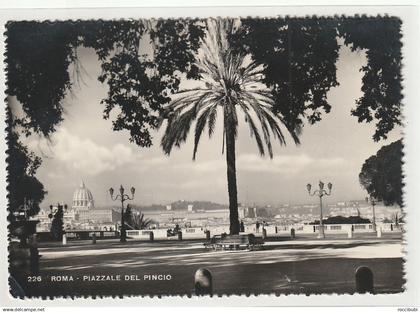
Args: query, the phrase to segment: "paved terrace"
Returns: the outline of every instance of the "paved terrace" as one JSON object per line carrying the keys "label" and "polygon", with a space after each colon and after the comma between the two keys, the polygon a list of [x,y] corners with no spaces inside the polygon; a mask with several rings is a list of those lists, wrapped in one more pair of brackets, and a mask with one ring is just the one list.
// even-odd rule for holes
{"label": "paved terrace", "polygon": [[[199,268],[206,267],[213,273],[214,294],[296,293],[353,293],[355,288],[354,273],[359,265],[368,265],[374,273],[375,287],[376,293],[401,292],[404,285],[401,234],[388,234],[380,238],[371,237],[347,239],[343,236],[329,237],[323,240],[306,237],[289,240],[267,242],[263,250],[251,251],[206,251],[203,246],[203,241],[173,241],[149,242],[129,241],[123,244],[116,240],[98,240],[94,246],[90,241],[70,241],[64,246],[58,243],[41,244],[39,248],[41,256],[40,271],[43,281],[29,284],[27,294],[36,295],[140,295],[191,294],[193,289],[193,274]],[[88,276],[94,275],[121,276],[122,281],[81,281]],[[170,280],[158,281],[144,280],[144,277],[152,274],[170,275]],[[51,276],[71,276],[75,280],[64,282],[51,282]],[[123,281],[126,275],[138,276],[136,281]]]}

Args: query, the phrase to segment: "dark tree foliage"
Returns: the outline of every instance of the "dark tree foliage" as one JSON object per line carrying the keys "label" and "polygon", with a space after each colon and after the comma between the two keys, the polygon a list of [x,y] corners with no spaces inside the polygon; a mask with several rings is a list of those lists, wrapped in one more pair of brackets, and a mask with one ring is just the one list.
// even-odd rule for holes
{"label": "dark tree foliage", "polygon": [[[7,47],[6,58],[8,66],[8,95],[15,96],[22,105],[25,116],[14,121],[28,134],[33,131],[48,137],[63,119],[63,100],[72,85],[68,70],[70,64],[77,61],[77,46],[93,47],[101,61],[102,73],[98,79],[109,85],[108,98],[101,100],[104,105],[104,118],[109,118],[109,113],[117,106],[120,112],[113,122],[114,130],[129,130],[133,141],[140,146],[151,146],[151,136],[148,127],[155,128],[163,105],[170,101],[169,95],[177,92],[182,72],[190,78],[197,78],[197,68],[191,65],[199,45],[199,39],[204,35],[199,20],[162,20],[153,25],[149,22],[141,20],[122,20],[116,21],[39,22],[11,22],[7,24]],[[148,44],[146,34],[150,37],[154,48],[152,61],[148,60],[145,54],[141,52],[141,43]]]}
{"label": "dark tree foliage", "polygon": [[233,36],[231,41],[235,42],[238,50],[251,53],[254,60],[263,64],[266,83],[271,89],[276,101],[275,111],[281,113],[291,126],[301,125],[305,115],[311,124],[321,120],[322,109],[327,113],[332,109],[327,100],[327,93],[333,87],[337,86],[335,65],[338,55],[337,37],[343,37],[346,45],[350,46],[353,51],[360,49],[366,50],[367,65],[360,69],[364,72],[362,84],[363,95],[356,103],[356,107],[351,113],[358,118],[358,122],[369,122],[376,120],[376,129],[372,139],[376,141],[387,138],[387,133],[401,123],[401,46],[401,20],[393,17],[357,17],[315,18],[298,18],[244,19],[238,36]]}
{"label": "dark tree foliage", "polygon": [[109,87],[108,97],[101,102],[105,105],[104,117],[108,119],[110,113],[115,107],[119,107],[119,114],[113,122],[113,130],[130,130],[131,140],[140,146],[149,147],[152,143],[152,137],[149,130],[157,127],[163,106],[171,101],[170,95],[178,91],[182,72],[190,78],[197,78],[197,69],[193,64],[195,54],[199,46],[199,40],[203,35],[202,27],[196,20],[160,20],[154,25],[149,25],[148,34],[154,50],[149,52],[153,54],[153,58],[141,52],[140,47],[143,31],[142,27],[136,26],[140,31],[133,37],[133,41],[124,39],[127,35],[123,33],[115,40],[122,47],[102,63],[103,74],[98,78],[102,82],[107,82]]}
{"label": "dark tree foliage", "polygon": [[58,22],[51,23],[47,22],[42,23],[21,21],[7,23],[6,55],[7,69],[7,95],[15,96],[22,105],[25,116],[15,120],[16,124],[21,125],[28,135],[32,131],[47,136],[55,130],[55,126],[62,121],[63,105],[62,101],[71,85],[68,69],[69,64],[75,59],[71,44],[74,38],[72,23]]}
{"label": "dark tree foliage", "polygon": [[154,62],[146,61],[144,55],[140,55],[140,43],[146,31],[146,22],[141,20],[112,21],[40,22],[33,21],[11,22],[7,24],[6,56],[7,68],[7,95],[16,97],[22,107],[23,116],[9,116],[8,160],[10,209],[14,210],[22,204],[25,196],[35,201],[35,209],[39,209],[38,205],[45,193],[43,186],[33,175],[40,164],[40,159],[26,149],[18,139],[18,133],[30,134],[35,133],[48,137],[55,131],[57,125],[62,121],[65,107],[63,100],[73,85],[69,73],[69,65],[74,62],[77,67],[77,47],[82,46],[93,48],[97,54],[103,70],[99,80],[108,84],[109,88],[108,97],[101,102],[105,105],[103,117],[108,118],[110,111],[116,107],[120,108],[120,113],[113,122],[114,130],[126,129],[130,131],[132,140],[140,146],[151,146],[151,138],[149,127],[154,128],[163,105],[171,100],[168,95],[178,90],[180,74],[184,72],[191,78],[196,77],[197,68],[192,67],[191,62],[203,32],[199,22],[191,20],[168,21],[159,21],[149,29],[149,35],[155,43]]}
{"label": "dark tree foliage", "polygon": [[[101,102],[105,105],[103,117],[108,118],[112,109],[117,108],[119,113],[113,122],[114,130],[130,130],[131,140],[141,146],[151,146],[150,128],[155,128],[163,105],[170,101],[169,95],[178,91],[180,77],[185,74],[189,78],[199,78],[193,60],[203,34],[203,21],[178,19],[153,21],[135,20],[57,22],[11,22],[7,24],[6,60],[8,65],[8,95],[16,96],[26,115],[17,121],[27,132],[34,131],[47,136],[52,133],[63,118],[63,99],[71,86],[68,68],[71,63],[77,61],[76,47],[83,46],[94,48],[102,65],[103,71],[99,79],[109,85],[108,97]],[[328,90],[337,85],[335,64],[338,56],[337,37],[342,37],[353,50],[366,49],[368,64],[361,69],[364,73],[362,95],[351,114],[358,116],[359,122],[377,121],[374,139],[386,138],[387,133],[396,125],[400,124],[401,95],[401,21],[393,17],[376,17],[295,18],[283,17],[268,19],[243,19],[238,34],[230,39],[237,50],[251,53],[253,59],[264,65],[265,82],[276,99],[275,112],[281,114],[291,129],[300,126],[305,117],[312,123],[320,120],[322,111],[329,112],[332,106],[326,101]],[[141,39],[153,41],[153,59],[147,59],[141,49]]]}
{"label": "dark tree foliage", "polygon": [[336,78],[336,61],[338,57],[337,30],[337,22],[332,19],[321,19],[314,18],[299,18],[243,19],[238,34],[231,37],[233,44],[238,51],[250,53],[255,61],[264,65],[265,84],[270,88],[275,101],[274,112],[281,114],[290,129],[295,129],[303,124],[302,118],[306,116],[311,124],[321,120],[321,109],[328,113],[331,107],[326,99],[328,90],[333,87],[338,85]]}
{"label": "dark tree foliage", "polygon": [[[351,216],[347,217],[341,216],[333,216],[327,218],[323,220],[323,224],[367,224],[372,222],[369,219],[363,218],[359,216]],[[319,219],[315,221],[310,223],[311,224],[315,224],[313,225],[319,224]]]}
{"label": "dark tree foliage", "polygon": [[[200,40],[204,35],[204,27],[202,21],[196,20],[159,20],[155,29],[151,29],[150,36],[154,44],[155,52],[155,62],[160,75],[164,75],[169,76],[173,75],[175,71],[186,73],[187,78],[198,79],[198,68],[194,65],[195,59],[195,55],[200,45]],[[171,89],[172,92],[176,92],[179,83],[179,79],[174,84],[175,89]]]}
{"label": "dark tree foliage", "polygon": [[352,115],[358,117],[358,122],[369,122],[376,120],[376,130],[372,138],[376,141],[387,138],[387,133],[391,131],[395,125],[401,125],[402,86],[401,65],[402,57],[401,50],[402,46],[401,39],[401,19],[390,17],[386,17],[369,18],[363,17],[349,18],[345,19],[340,23],[339,32],[341,36],[345,38],[345,44],[349,45],[353,51],[359,49],[366,49],[367,63],[361,70],[364,74],[362,81],[362,89],[363,95],[356,103],[356,108],[352,110]]}
{"label": "dark tree foliage", "polygon": [[18,138],[21,132],[28,135],[34,132],[47,137],[55,131],[55,127],[63,120],[63,100],[68,90],[71,86],[68,70],[68,66],[75,60],[72,45],[74,41],[74,34],[71,23],[60,22],[48,23],[24,22],[12,22],[7,24],[6,56],[7,68],[7,95],[16,97],[22,106],[23,116],[13,116],[8,108],[8,127],[7,131],[8,149],[8,185],[9,211],[10,215],[21,208],[25,199],[33,201],[33,207],[27,214],[34,215],[39,212],[39,206],[46,193],[42,183],[34,176],[41,163],[41,159],[27,149]]}
{"label": "dark tree foliage", "polygon": [[41,164],[41,159],[31,152],[19,141],[18,134],[8,128],[9,130],[7,136],[9,146],[7,159],[8,165],[8,185],[7,189],[9,193],[9,211],[10,215],[14,212],[19,211],[23,206],[25,198],[34,202],[31,209],[27,211],[27,216],[33,216],[39,212],[39,205],[43,199],[46,193],[42,184],[34,175]]}
{"label": "dark tree foliage", "polygon": [[401,139],[386,146],[383,146],[377,153],[366,160],[362,167],[359,177],[360,182],[370,195],[378,200],[383,201],[385,205],[392,205],[396,203],[401,207],[403,204],[402,192],[403,186],[402,162],[403,154],[402,149],[403,145]]}

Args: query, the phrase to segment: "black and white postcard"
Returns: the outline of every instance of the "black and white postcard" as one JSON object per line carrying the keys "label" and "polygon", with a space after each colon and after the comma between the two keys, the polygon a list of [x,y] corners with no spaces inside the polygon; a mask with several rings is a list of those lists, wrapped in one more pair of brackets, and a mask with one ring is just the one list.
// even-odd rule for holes
{"label": "black and white postcard", "polygon": [[8,293],[17,300],[44,298],[78,298],[195,296],[304,295],[307,299],[317,295],[400,295],[407,291],[406,248],[416,244],[405,237],[411,211],[417,209],[404,199],[410,173],[406,168],[406,114],[405,86],[408,78],[403,74],[407,25],[398,11],[358,14],[283,14],[278,7],[272,15],[217,15],[93,18],[10,18],[4,24],[6,162],[7,218],[2,223],[7,229]]}

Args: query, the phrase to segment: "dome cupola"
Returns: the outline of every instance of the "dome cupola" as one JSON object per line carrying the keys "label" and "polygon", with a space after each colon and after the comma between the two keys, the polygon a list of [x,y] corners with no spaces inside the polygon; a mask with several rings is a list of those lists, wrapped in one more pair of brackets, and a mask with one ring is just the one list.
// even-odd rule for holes
{"label": "dome cupola", "polygon": [[89,189],[85,186],[84,182],[82,181],[79,187],[75,191],[73,197],[72,207],[75,209],[82,210],[87,210],[93,207],[94,205],[94,200],[92,194]]}

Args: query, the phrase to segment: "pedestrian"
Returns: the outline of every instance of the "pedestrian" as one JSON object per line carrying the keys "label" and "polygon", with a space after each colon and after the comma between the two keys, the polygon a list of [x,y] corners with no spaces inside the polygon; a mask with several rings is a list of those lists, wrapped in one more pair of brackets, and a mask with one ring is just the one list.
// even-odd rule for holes
{"label": "pedestrian", "polygon": [[260,224],[257,220],[256,225],[256,232],[259,233]]}

